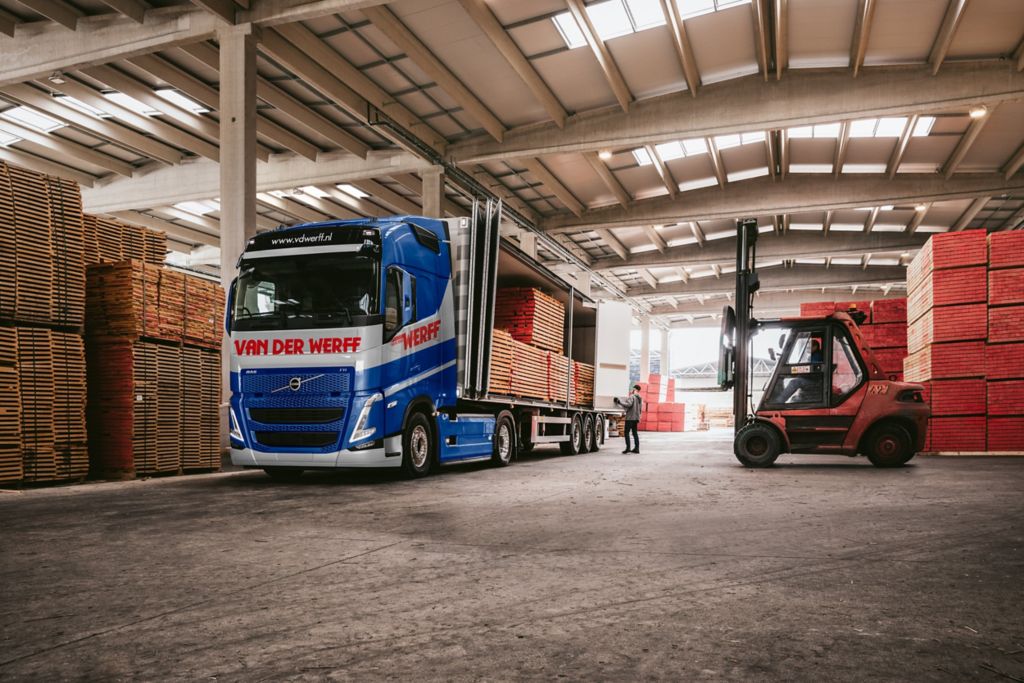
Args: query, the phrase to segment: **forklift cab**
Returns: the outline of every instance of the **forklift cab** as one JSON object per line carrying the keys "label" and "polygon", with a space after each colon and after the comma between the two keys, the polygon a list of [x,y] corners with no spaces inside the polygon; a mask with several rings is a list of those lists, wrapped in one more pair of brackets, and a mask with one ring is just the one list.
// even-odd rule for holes
{"label": "forklift cab", "polygon": [[[734,449],[737,458],[748,467],[769,467],[782,452],[796,453],[837,454],[851,456],[863,453],[877,466],[900,466],[923,448],[929,411],[922,398],[923,386],[889,380],[879,366],[853,318],[843,312],[819,319],[804,318],[752,321],[751,332],[780,333],[778,352],[770,351],[776,363],[758,406],[752,415],[737,416],[737,431]],[[732,364],[732,370],[720,374],[720,380],[731,374],[746,371]],[[732,362],[729,351],[725,350],[721,359],[727,366]],[[731,336],[723,316],[723,340]]]}

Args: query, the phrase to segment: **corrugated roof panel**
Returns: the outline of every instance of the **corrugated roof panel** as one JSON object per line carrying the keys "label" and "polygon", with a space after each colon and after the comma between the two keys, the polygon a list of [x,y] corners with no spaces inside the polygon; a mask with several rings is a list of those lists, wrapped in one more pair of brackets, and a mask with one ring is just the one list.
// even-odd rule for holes
{"label": "corrugated roof panel", "polygon": [[897,64],[902,63],[921,63],[926,62],[949,3],[936,0],[900,0],[896,2],[878,2],[876,8],[865,58],[865,65]]}
{"label": "corrugated roof panel", "polygon": [[974,0],[967,4],[963,17],[949,49],[947,58],[952,59],[962,58],[995,57],[1011,53],[1019,43],[1024,32],[1024,3],[1019,0]]}
{"label": "corrugated roof panel", "polygon": [[789,0],[787,14],[788,18],[789,64],[791,68],[843,67],[849,65],[850,43],[854,30],[858,0]]}

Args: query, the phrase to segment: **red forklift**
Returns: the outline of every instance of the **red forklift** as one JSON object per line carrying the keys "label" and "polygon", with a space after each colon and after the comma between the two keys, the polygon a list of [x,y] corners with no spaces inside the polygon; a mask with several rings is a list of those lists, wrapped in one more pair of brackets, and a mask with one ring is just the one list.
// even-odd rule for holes
{"label": "red forklift", "polygon": [[[735,426],[734,454],[745,467],[758,468],[772,466],[781,453],[810,454],[865,455],[876,467],[901,467],[923,448],[931,408],[923,401],[922,385],[891,380],[883,373],[858,326],[866,317],[862,311],[840,312],[821,318],[754,319],[753,299],[760,286],[756,270],[757,220],[745,219],[737,222],[736,308],[725,306],[722,319],[718,383],[723,390],[733,389]],[[779,330],[778,352],[774,347],[768,353],[776,363],[756,410],[751,402],[752,340],[755,334]]]}

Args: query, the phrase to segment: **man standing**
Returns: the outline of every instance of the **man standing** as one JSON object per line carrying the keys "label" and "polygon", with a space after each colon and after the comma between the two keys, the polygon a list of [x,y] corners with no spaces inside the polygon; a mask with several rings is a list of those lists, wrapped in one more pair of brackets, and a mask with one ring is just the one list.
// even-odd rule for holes
{"label": "man standing", "polygon": [[[613,398],[615,403],[625,409],[625,436],[626,448],[623,453],[632,453],[639,454],[638,422],[639,422],[642,410],[642,400],[640,396],[641,386],[638,384],[634,384],[628,397],[624,400],[617,397]],[[633,436],[634,448],[630,449],[630,433]]]}

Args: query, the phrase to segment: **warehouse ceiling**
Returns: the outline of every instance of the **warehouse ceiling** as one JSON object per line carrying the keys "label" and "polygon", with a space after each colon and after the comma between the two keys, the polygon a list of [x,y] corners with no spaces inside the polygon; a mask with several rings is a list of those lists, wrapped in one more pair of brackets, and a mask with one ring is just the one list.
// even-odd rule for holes
{"label": "warehouse ceiling", "polygon": [[[440,159],[470,174],[543,233],[537,256],[554,262],[566,248],[576,257],[572,270],[595,272],[594,282],[630,298],[668,325],[715,315],[731,291],[735,218],[756,216],[762,229],[763,305],[784,310],[802,297],[897,294],[903,285],[902,269],[931,233],[969,228],[1016,229],[1024,222],[1024,4],[1017,0],[561,0],[320,0],[304,3],[288,0],[197,0],[195,4],[142,0],[0,0],[0,159],[80,180],[87,208],[167,231],[180,251],[218,243],[219,31],[248,22],[259,26],[258,208],[260,229],[307,220],[420,212],[421,173]],[[471,204],[452,183],[444,210],[463,215]]]}

